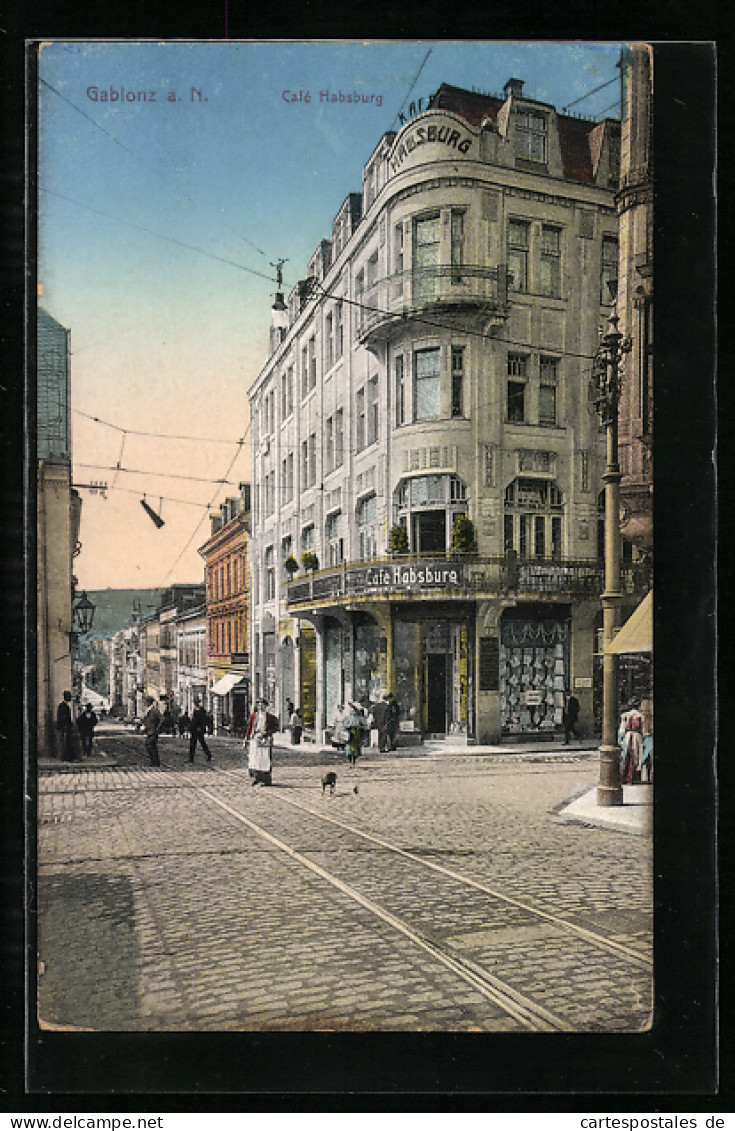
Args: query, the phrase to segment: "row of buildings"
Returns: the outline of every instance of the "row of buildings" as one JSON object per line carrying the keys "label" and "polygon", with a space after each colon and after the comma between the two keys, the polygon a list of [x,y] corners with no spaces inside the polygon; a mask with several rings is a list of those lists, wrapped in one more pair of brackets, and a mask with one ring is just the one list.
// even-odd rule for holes
{"label": "row of buildings", "polygon": [[[175,586],[149,618],[138,617],[113,644],[112,699],[139,716],[144,695],[166,694],[184,711],[200,696],[218,720],[242,727],[249,701],[263,695],[280,715],[288,698],[300,705],[305,726],[319,735],[328,727],[338,703],[396,694],[404,734],[493,742],[512,736],[559,731],[566,696],[574,692],[585,732],[599,730],[604,567],[606,436],[591,395],[595,356],[611,315],[632,343],[621,377],[619,436],[622,477],[620,624],[650,590],[652,538],[652,230],[651,67],[648,49],[633,47],[622,57],[623,117],[596,122],[569,116],[524,95],[522,80],[510,79],[501,99],[443,84],[425,111],[380,139],[363,169],[361,191],[349,194],[296,286],[273,303],[269,358],[250,390],[252,483],[223,505],[203,548],[206,589],[185,599]],[[650,656],[643,655],[624,672],[623,693],[650,694]]]}

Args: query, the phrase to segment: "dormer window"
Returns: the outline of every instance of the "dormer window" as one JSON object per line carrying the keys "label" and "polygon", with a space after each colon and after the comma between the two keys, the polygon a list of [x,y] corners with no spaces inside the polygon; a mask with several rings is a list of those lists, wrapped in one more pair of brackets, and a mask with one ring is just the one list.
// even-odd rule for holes
{"label": "dormer window", "polygon": [[516,113],[515,130],[515,155],[519,158],[541,164],[547,164],[547,121],[545,115],[536,111],[528,109],[518,109]]}

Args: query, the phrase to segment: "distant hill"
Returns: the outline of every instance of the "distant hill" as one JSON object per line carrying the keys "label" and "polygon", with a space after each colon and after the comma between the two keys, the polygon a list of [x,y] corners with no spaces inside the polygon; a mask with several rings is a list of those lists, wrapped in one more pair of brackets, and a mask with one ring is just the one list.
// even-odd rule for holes
{"label": "distant hill", "polygon": [[154,589],[107,589],[98,591],[87,590],[88,599],[96,606],[91,636],[110,637],[130,623],[137,601],[143,616],[150,614],[159,604],[159,598],[162,590]]}

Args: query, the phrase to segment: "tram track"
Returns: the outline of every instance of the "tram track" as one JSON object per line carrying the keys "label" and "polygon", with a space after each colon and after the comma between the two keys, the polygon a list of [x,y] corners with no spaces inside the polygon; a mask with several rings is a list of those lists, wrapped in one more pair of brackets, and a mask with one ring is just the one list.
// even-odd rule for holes
{"label": "tram track", "polygon": [[[297,812],[320,828],[339,829],[337,851],[346,867],[331,870],[313,858],[335,847],[335,842],[301,851],[289,842],[294,829],[279,830],[279,820],[267,827],[260,817],[243,813],[241,803],[252,792],[244,772],[217,766],[203,768],[204,775],[181,774],[180,767],[163,763],[161,768],[170,788],[172,776],[178,776],[176,786],[191,792],[245,830],[336,891],[457,978],[525,1030],[535,1032],[570,1032],[579,1030],[568,1011],[567,998],[549,1000],[547,1009],[541,988],[514,975],[513,970],[500,964],[494,973],[487,966],[495,967],[493,934],[497,929],[499,908],[505,907],[510,917],[509,932],[523,920],[551,930],[560,949],[587,946],[649,972],[653,959],[631,947],[498,889],[338,817],[313,808],[303,796],[313,791],[308,786],[294,785],[287,791],[277,789],[260,791],[256,808],[263,812],[262,799],[276,804],[267,809]],[[491,941],[485,952],[475,953],[476,961],[459,951],[462,944],[434,934],[429,922],[430,906],[423,922],[402,899],[398,861],[436,878],[437,884],[447,883],[449,896],[458,887],[490,901],[488,919],[483,921],[485,934]],[[381,854],[381,865],[364,885],[358,862],[360,849],[353,846],[353,841]],[[388,905],[376,887],[376,878],[385,875],[386,869],[392,873],[393,888],[386,886]],[[232,795],[233,784],[242,789],[242,796]],[[464,911],[464,905],[455,899],[454,910]],[[302,830],[312,833],[307,822]],[[524,927],[533,934],[533,926]],[[546,945],[541,937],[538,946]]]}

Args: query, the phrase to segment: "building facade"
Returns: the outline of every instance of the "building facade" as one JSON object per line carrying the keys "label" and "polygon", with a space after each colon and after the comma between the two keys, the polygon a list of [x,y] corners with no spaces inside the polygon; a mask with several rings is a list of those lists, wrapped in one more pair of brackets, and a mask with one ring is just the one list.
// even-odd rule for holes
{"label": "building facade", "polygon": [[[495,742],[503,736],[552,732],[560,727],[565,692],[575,690],[583,728],[593,728],[595,659],[603,569],[598,553],[604,438],[587,398],[591,364],[610,302],[606,280],[617,275],[618,225],[614,196],[619,177],[620,123],[563,117],[548,105],[524,98],[522,81],[509,80],[502,100],[442,85],[425,113],[383,137],[364,167],[361,200],[352,193],[336,216],[330,245],[320,244],[301,283],[274,307],[270,357],[250,390],[253,493],[251,550],[252,650],[255,685],[280,707],[287,696],[300,704],[306,725],[322,731],[339,702],[396,693],[403,731]],[[624,571],[632,602],[632,573]]]}
{"label": "building facade", "polygon": [[176,618],[176,643],[177,653],[175,698],[180,711],[191,715],[197,702],[207,705],[207,613],[206,604],[202,604],[179,613]]}
{"label": "building facade", "polygon": [[39,309],[37,323],[37,720],[39,753],[50,757],[56,750],[55,709],[66,691],[73,688],[73,641],[72,610],[74,590],[73,559],[78,552],[81,499],[72,486],[71,451],[69,331],[44,311]]}
{"label": "building facade", "polygon": [[249,626],[249,561],[250,485],[242,483],[238,498],[228,498],[222,505],[218,514],[211,516],[211,536],[198,551],[205,561],[207,624],[207,671],[208,705],[213,717],[215,729],[228,728],[244,732],[250,699],[250,664],[248,648]]}

